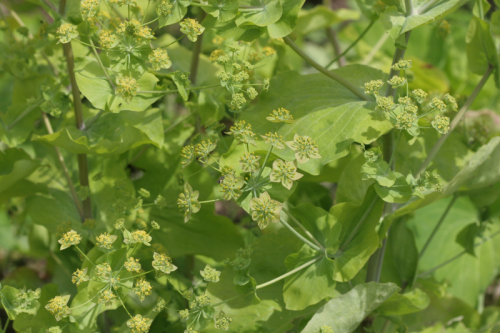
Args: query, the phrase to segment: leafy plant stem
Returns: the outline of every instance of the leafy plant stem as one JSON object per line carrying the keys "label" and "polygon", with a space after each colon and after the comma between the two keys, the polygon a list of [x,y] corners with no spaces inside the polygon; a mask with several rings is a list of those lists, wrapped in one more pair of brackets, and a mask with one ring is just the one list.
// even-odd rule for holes
{"label": "leafy plant stem", "polygon": [[454,204],[458,198],[458,195],[454,195],[452,199],[441,216],[438,222],[433,230],[429,236],[419,255],[419,258],[423,258],[422,257],[426,251],[432,240],[441,226],[446,217]]}
{"label": "leafy plant stem", "polygon": [[403,130],[400,130],[396,140],[393,146],[393,148],[390,159],[388,163],[390,169],[394,170],[395,168],[395,155],[397,147],[399,143],[400,139],[402,135]]}
{"label": "leafy plant stem", "polygon": [[435,156],[451,133],[458,125],[460,121],[481,90],[484,86],[493,70],[493,67],[490,66],[481,79],[472,93],[466,101],[458,113],[453,120],[450,125],[450,129],[447,134],[442,135],[436,143],[428,154],[426,159],[419,168],[416,174],[416,178],[418,179],[420,174],[426,169]]}
{"label": "leafy plant stem", "polygon": [[120,302],[131,319],[133,319],[133,317],[128,310],[125,305],[120,296],[121,295],[117,295],[120,301]]}
{"label": "leafy plant stem", "polygon": [[256,286],[256,289],[260,289],[275,283],[286,278],[287,277],[294,274],[299,271],[310,266],[323,257],[321,254],[320,256],[319,256],[292,270],[274,279],[262,284]]}
{"label": "leafy plant stem", "polygon": [[214,200],[200,201],[199,200],[200,205],[202,203],[209,203],[213,202],[220,201],[220,199],[212,199]]}
{"label": "leafy plant stem", "polygon": [[282,218],[280,218],[281,223],[286,227],[296,236],[306,244],[312,248],[317,251],[321,251],[321,248],[311,242],[304,237],[299,233],[292,227]]}
{"label": "leafy plant stem", "polygon": [[[199,60],[201,52],[203,41],[203,34],[201,34],[196,41],[193,48],[190,67],[190,73],[189,78],[194,85],[196,83],[197,75],[199,64]],[[200,13],[198,16],[198,21],[201,22],[205,18],[206,14],[204,11],[200,11]]]}
{"label": "leafy plant stem", "polygon": [[128,279],[132,279],[136,278],[140,276],[146,275],[150,273],[156,271],[154,270],[149,270],[151,271],[144,272],[140,274],[132,276],[127,278],[121,279],[121,281],[128,280]]}
{"label": "leafy plant stem", "polygon": [[39,100],[35,102],[35,103],[27,107],[13,122],[6,127],[7,130],[9,130],[19,122],[30,113],[43,102],[43,99],[39,99]]}
{"label": "leafy plant stem", "polygon": [[346,80],[341,77],[335,73],[331,72],[317,63],[300,49],[291,39],[289,36],[283,38],[286,44],[292,48],[296,53],[306,61],[313,67],[323,74],[336,81],[342,85],[350,91],[355,95],[362,100],[368,101],[370,99],[366,96],[354,86]]}
{"label": "leafy plant stem", "polygon": [[334,63],[344,56],[346,54],[362,39],[375,23],[375,20],[371,20],[369,24],[362,32],[354,42],[345,49],[342,53],[338,55],[327,65],[324,67],[327,69]]}
{"label": "leafy plant stem", "polygon": [[146,17],[148,12],[151,1],[152,0],[148,0],[148,2],[145,12],[144,10],[144,15],[141,22],[141,25],[146,25],[151,23],[158,19],[158,17],[154,20],[145,24],[144,23]]}
{"label": "leafy plant stem", "polygon": [[301,222],[296,219],[286,207],[283,207],[283,210],[298,227],[313,241],[316,245],[322,249],[324,249],[324,247],[302,224]]}
{"label": "leafy plant stem", "polygon": [[[81,204],[74,186],[72,181],[67,167],[65,163],[64,158],[61,153],[59,147],[53,146],[58,158],[60,164],[63,171],[64,177],[66,178],[67,184],[70,190],[73,200],[78,211],[82,219],[84,218],[82,205]],[[42,112],[42,117],[46,128],[49,135],[54,133],[50,122],[45,112]]]}
{"label": "leafy plant stem", "polygon": [[110,77],[99,56],[96,50],[96,48],[91,38],[89,38],[90,43],[94,54],[105,75],[108,81],[114,90],[116,89],[116,88]]}
{"label": "leafy plant stem", "polygon": [[10,322],[10,318],[8,316],[5,324],[3,328],[3,332],[5,333],[8,331],[6,331],[8,326]]}
{"label": "leafy plant stem", "polygon": [[258,174],[255,180],[255,182],[258,182],[260,180],[260,176],[261,176],[266,164],[273,149],[273,146],[271,145],[267,153],[261,168],[260,169]]}
{"label": "leafy plant stem", "polygon": [[94,266],[96,265],[87,257],[87,256],[76,244],[75,246],[76,248],[85,258],[86,259]]}

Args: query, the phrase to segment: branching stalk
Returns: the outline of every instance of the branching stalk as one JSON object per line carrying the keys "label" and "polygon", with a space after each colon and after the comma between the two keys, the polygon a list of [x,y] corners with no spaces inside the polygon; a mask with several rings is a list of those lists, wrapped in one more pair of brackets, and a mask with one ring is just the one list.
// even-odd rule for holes
{"label": "branching stalk", "polygon": [[256,289],[260,289],[275,283],[286,278],[287,277],[294,274],[299,271],[303,269],[308,267],[313,264],[317,261],[321,259],[323,256],[319,256],[314,259],[313,259],[298,267],[274,279],[262,284],[256,286]]}
{"label": "branching stalk", "polygon": [[283,210],[298,227],[313,241],[316,245],[322,249],[324,249],[324,246],[304,227],[301,222],[296,219],[286,207],[283,207]]}
{"label": "branching stalk", "polygon": [[283,225],[289,229],[292,233],[306,244],[312,248],[317,251],[321,251],[321,248],[314,244],[304,237],[299,233],[292,227],[282,218],[280,220]]}

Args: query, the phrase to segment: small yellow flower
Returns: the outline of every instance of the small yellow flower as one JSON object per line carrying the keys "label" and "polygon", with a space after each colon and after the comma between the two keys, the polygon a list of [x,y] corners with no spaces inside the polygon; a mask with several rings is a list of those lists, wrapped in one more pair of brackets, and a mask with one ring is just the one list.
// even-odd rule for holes
{"label": "small yellow flower", "polygon": [[126,103],[130,103],[130,102],[137,93],[139,86],[139,85],[136,80],[132,77],[123,76],[119,76],[116,80],[117,85],[115,90],[116,94],[123,98]]}
{"label": "small yellow flower", "polygon": [[97,0],[84,0],[80,2],[80,12],[82,16],[83,19],[91,22],[96,15],[99,8],[99,1]]}
{"label": "small yellow flower", "polygon": [[131,329],[131,333],[146,333],[148,332],[152,322],[152,319],[145,318],[140,315],[135,315],[134,317],[127,321],[127,326]]}
{"label": "small yellow flower", "polygon": [[97,237],[96,238],[96,245],[101,248],[110,250],[112,247],[113,242],[116,241],[117,237],[116,235],[109,235],[111,234],[104,232],[106,233],[103,233]]}
{"label": "small yellow flower", "polygon": [[99,296],[98,301],[99,303],[103,303],[107,306],[112,306],[117,297],[111,290],[106,290],[102,292],[101,292]]}
{"label": "small yellow flower", "polygon": [[282,122],[290,124],[294,122],[293,116],[291,115],[289,111],[283,108],[278,108],[277,110],[273,110],[269,117],[265,118],[269,121],[274,123],[278,123]]}
{"label": "small yellow flower", "polygon": [[148,296],[152,294],[152,287],[150,283],[143,278],[137,281],[136,280],[135,286],[133,290],[134,292],[139,298],[141,302],[145,299],[145,296]]}
{"label": "small yellow flower", "polygon": [[252,198],[250,201],[250,206],[252,219],[257,222],[260,229],[263,229],[268,226],[270,222],[276,223],[280,221],[280,214],[283,205],[279,202],[270,198],[269,193],[265,192],[260,195],[260,198]]}
{"label": "small yellow flower", "polygon": [[50,300],[46,306],[44,307],[53,315],[54,315],[56,320],[59,321],[64,318],[68,316],[71,312],[71,311],[67,305],[68,302],[70,298],[70,294],[66,296],[57,296]]}
{"label": "small yellow flower", "polygon": [[214,326],[216,329],[220,329],[226,331],[229,329],[229,325],[232,321],[232,318],[229,317],[225,315],[225,313],[221,310],[219,314],[219,315],[214,318]]}
{"label": "small yellow flower", "polygon": [[81,283],[89,280],[90,279],[88,275],[87,274],[87,268],[86,268],[82,270],[78,269],[72,274],[72,283],[76,284],[77,286]]}
{"label": "small yellow flower", "polygon": [[199,35],[200,35],[204,32],[205,28],[196,20],[187,18],[188,19],[185,19],[181,22],[179,24],[181,28],[180,31],[186,35],[187,35],[188,39],[193,42],[196,42]]}
{"label": "small yellow flower", "polygon": [[129,257],[125,263],[124,264],[125,269],[130,272],[140,272],[141,268],[141,265],[139,259],[134,259],[133,257]]}
{"label": "small yellow flower", "polygon": [[65,23],[60,26],[57,30],[57,36],[59,40],[59,42],[64,44],[68,43],[72,40],[70,39],[76,38],[79,34],[76,26],[68,23]]}
{"label": "small yellow flower", "polygon": [[62,238],[58,241],[61,245],[60,250],[63,250],[73,245],[78,245],[82,239],[82,238],[76,231],[72,230],[70,230],[70,231],[64,234]]}
{"label": "small yellow flower", "polygon": [[203,277],[205,281],[215,283],[219,281],[221,272],[213,268],[209,265],[207,264],[202,272],[201,270],[200,273],[202,277]]}
{"label": "small yellow flower", "polygon": [[320,159],[319,150],[317,145],[316,145],[314,140],[307,136],[300,136],[296,133],[293,141],[285,142],[289,148],[295,151],[295,156],[299,164],[306,163],[310,159]]}
{"label": "small yellow flower", "polygon": [[431,122],[432,126],[440,133],[443,134],[447,134],[450,128],[449,126],[450,122],[450,118],[438,115],[437,115],[434,121]]}
{"label": "small yellow flower", "polygon": [[295,181],[303,177],[303,174],[296,172],[297,168],[296,161],[291,162],[289,161],[285,161],[278,159],[273,162],[273,166],[272,171],[270,177],[270,182],[281,182],[283,186],[289,190],[292,188],[294,179]]}
{"label": "small yellow flower", "polygon": [[176,266],[172,264],[172,260],[170,257],[163,253],[159,253],[155,252],[153,256],[154,259],[152,263],[153,268],[163,273],[168,274],[178,269],[177,268]]}
{"label": "small yellow flower", "polygon": [[244,172],[251,172],[256,171],[260,168],[259,164],[260,156],[256,156],[253,152],[246,152],[242,157],[241,155],[239,162]]}
{"label": "small yellow flower", "polygon": [[148,57],[149,61],[152,65],[153,69],[157,71],[161,70],[162,68],[167,69],[171,67],[172,63],[170,59],[166,50],[158,48],[154,50],[150,53]]}

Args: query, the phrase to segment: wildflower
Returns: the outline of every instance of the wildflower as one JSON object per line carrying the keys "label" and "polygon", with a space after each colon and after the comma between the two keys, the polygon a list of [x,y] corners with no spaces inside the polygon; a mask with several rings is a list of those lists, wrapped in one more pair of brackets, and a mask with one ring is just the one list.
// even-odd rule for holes
{"label": "wildflower", "polygon": [[241,93],[236,93],[232,94],[232,99],[230,105],[232,110],[238,110],[242,108],[246,102],[246,99],[245,99],[243,94]]}
{"label": "wildflower", "polygon": [[235,43],[236,44],[232,44],[228,46],[229,50],[234,53],[236,53],[240,51],[240,47],[239,45]]}
{"label": "wildflower", "polygon": [[291,149],[295,151],[295,156],[297,160],[300,164],[307,162],[310,158],[317,159],[321,158],[318,147],[315,143],[315,141],[311,139],[307,136],[300,136],[297,134],[294,135],[294,141],[285,142]]}
{"label": "wildflower", "polygon": [[96,245],[101,248],[110,250],[112,247],[113,242],[116,241],[117,237],[116,235],[111,235],[105,232],[106,233],[103,233],[97,237],[96,238]]}
{"label": "wildflower", "polygon": [[141,268],[141,265],[139,259],[134,259],[133,257],[129,257],[125,263],[124,264],[125,269],[130,272],[140,272]]}
{"label": "wildflower", "polygon": [[165,300],[161,297],[158,297],[157,300],[155,307],[153,309],[154,312],[160,312],[164,309],[166,304]]}
{"label": "wildflower", "polygon": [[81,283],[89,280],[90,279],[88,275],[87,274],[87,268],[82,269],[84,270],[77,269],[72,275],[72,283],[73,283],[78,286]]}
{"label": "wildflower", "polygon": [[166,17],[171,15],[172,11],[172,6],[169,2],[168,0],[161,0],[158,5],[156,11],[157,15],[161,17]]}
{"label": "wildflower", "polygon": [[135,286],[133,290],[134,292],[139,298],[141,302],[145,299],[145,296],[148,296],[152,294],[151,289],[152,291],[152,287],[150,283],[143,278],[136,281]]}
{"label": "wildflower", "polygon": [[112,306],[117,297],[112,291],[108,289],[100,293],[98,300],[99,303],[103,303],[107,306]]}
{"label": "wildflower", "polygon": [[112,270],[110,265],[107,263],[101,263],[103,264],[98,264],[95,268],[95,272],[98,278],[105,281],[109,281],[109,280],[111,277]]}
{"label": "wildflower", "polygon": [[273,110],[270,116],[266,117],[267,120],[271,122],[276,123],[284,122],[290,124],[294,122],[293,117],[288,110],[287,110],[283,108],[278,108],[277,110]]}
{"label": "wildflower", "polygon": [[[135,36],[135,40],[138,42],[144,42],[149,40],[154,39],[154,35],[152,30],[149,27],[145,26],[140,26],[137,30],[136,28]],[[162,59],[166,62],[170,61],[168,60],[168,56],[167,55],[167,59]],[[171,66],[166,67],[167,68]]]}
{"label": "wildflower", "polygon": [[246,92],[247,92],[248,96],[251,100],[255,99],[258,95],[258,93],[255,88],[251,87],[249,87]]}
{"label": "wildflower", "polygon": [[406,82],[406,78],[400,77],[396,75],[386,82],[394,88],[404,85]]}
{"label": "wildflower", "polygon": [[199,295],[201,296],[196,297],[196,304],[201,307],[207,306],[210,305],[211,302],[209,297],[205,294]]}
{"label": "wildflower", "polygon": [[151,225],[154,230],[159,230],[160,228],[160,226],[157,222],[153,221],[152,220]]}
{"label": "wildflower", "polygon": [[387,111],[385,112],[390,111],[396,106],[393,101],[393,97],[392,96],[386,97],[381,96],[377,96],[377,108],[378,110]]}
{"label": "wildflower", "polygon": [[280,213],[282,208],[282,204],[275,200],[271,199],[268,193],[264,191],[259,198],[252,198],[250,201],[250,208],[252,212],[251,216],[253,220],[257,222],[260,229],[263,229],[268,226],[270,222],[276,223],[280,221]]}
{"label": "wildflower", "polygon": [[270,177],[270,182],[281,182],[284,187],[290,190],[293,185],[293,181],[302,178],[304,175],[296,172],[297,168],[296,161],[291,162],[289,161],[284,161],[280,159],[276,159],[273,163],[272,171]]}
{"label": "wildflower", "polygon": [[140,27],[140,23],[136,20],[126,20],[128,21],[121,22],[116,31],[117,34],[122,35],[135,36],[135,35]]}
{"label": "wildflower", "polygon": [[59,42],[64,44],[68,43],[72,40],[70,39],[76,38],[79,34],[76,26],[68,23],[65,23],[60,26],[57,30],[57,36],[59,40]]}
{"label": "wildflower", "polygon": [[284,149],[284,142],[282,136],[277,134],[278,133],[272,133],[270,132],[265,135],[261,135],[261,137],[265,140],[265,144],[268,144],[278,149]]}
{"label": "wildflower", "polygon": [[148,332],[152,322],[152,319],[150,319],[140,316],[142,315],[137,314],[132,318],[127,321],[127,326],[131,329],[131,333],[146,333]]}
{"label": "wildflower", "polygon": [[331,326],[322,325],[320,329],[320,333],[334,333],[332,328],[331,327]]}
{"label": "wildflower", "polygon": [[147,246],[151,246],[150,242],[152,238],[146,231],[142,230],[135,230],[135,231],[131,233],[130,238],[126,239],[124,243],[131,244],[141,243]]}
{"label": "wildflower", "polygon": [[243,185],[243,180],[240,178],[236,178],[232,175],[225,175],[223,179],[220,184],[221,189],[220,191],[224,193],[223,198],[226,200],[236,199],[235,200],[241,196],[242,192],[240,189]]}
{"label": "wildflower", "polygon": [[195,151],[200,160],[204,161],[216,147],[216,142],[212,144],[211,140],[207,139],[209,140],[205,140],[200,143],[196,145]]}
{"label": "wildflower", "polygon": [[416,116],[412,113],[405,111],[398,115],[397,115],[395,119],[396,123],[396,128],[400,129],[409,130],[414,124],[417,120]]}
{"label": "wildflower", "polygon": [[449,126],[450,122],[450,118],[438,115],[437,115],[435,119],[431,122],[432,125],[439,133],[444,134],[448,133],[448,132],[450,128]]}
{"label": "wildflower", "polygon": [[245,70],[250,71],[254,70],[253,69],[253,65],[249,62],[245,60],[245,61],[242,62],[242,64],[245,69]]}
{"label": "wildflower", "polygon": [[455,98],[450,95],[448,93],[444,95],[446,101],[450,104],[452,109],[455,111],[459,110],[458,109],[458,104]]}
{"label": "wildflower", "polygon": [[416,89],[412,91],[412,95],[414,96],[417,101],[417,103],[421,104],[426,98],[427,97],[427,93],[421,89]]}
{"label": "wildflower", "polygon": [[192,187],[186,182],[184,186],[184,191],[178,196],[177,204],[181,212],[184,212],[184,222],[188,222],[190,218],[192,213],[197,213],[201,209],[201,205],[198,200],[199,195],[199,191],[193,191]]}
{"label": "wildflower", "polygon": [[224,55],[224,51],[219,49],[212,51],[209,57],[210,61],[214,62],[218,60],[220,56]]}
{"label": "wildflower", "polygon": [[374,149],[368,150],[364,152],[364,156],[367,162],[374,162],[378,160],[381,154],[380,149],[378,148],[376,149]]}
{"label": "wildflower", "polygon": [[408,105],[406,104],[411,104],[412,101],[410,97],[408,96],[404,96],[403,98],[403,96],[398,98],[398,102],[401,104]]}
{"label": "wildflower", "polygon": [[115,229],[120,229],[124,228],[125,219],[123,218],[119,218],[119,220],[118,218],[114,224]]}
{"label": "wildflower", "polygon": [[418,111],[418,107],[416,105],[412,104],[405,104],[404,106],[404,110],[409,113],[411,113],[415,115],[416,115]]}
{"label": "wildflower", "polygon": [[[232,60],[226,55],[222,54],[217,57],[216,62],[221,65],[224,65],[230,62]],[[225,75],[230,75],[228,74],[229,73],[223,72],[220,74],[225,73]],[[225,77],[227,76],[223,76]]]}
{"label": "wildflower", "polygon": [[253,152],[249,153],[250,152],[246,152],[243,156],[241,156],[239,161],[241,165],[244,172],[251,172],[255,171],[259,169],[259,162],[260,156],[256,156]]}
{"label": "wildflower", "polygon": [[263,81],[263,91],[268,91],[268,90],[270,86],[270,80],[269,78],[265,78]]}
{"label": "wildflower", "polygon": [[181,157],[183,157],[183,159],[181,163],[183,169],[184,168],[185,168],[194,160],[195,156],[195,147],[192,145],[188,145],[184,147],[183,148],[181,152]]}
{"label": "wildflower", "polygon": [[226,331],[229,329],[229,325],[232,321],[232,318],[226,316],[224,312],[221,310],[218,316],[215,317],[214,322],[215,322],[214,325],[216,329],[220,329]]}
{"label": "wildflower", "polygon": [[82,239],[82,238],[76,231],[72,230],[70,230],[70,231],[64,234],[61,239],[57,240],[61,245],[60,250],[63,250],[73,245],[78,245]]}
{"label": "wildflower", "polygon": [[436,184],[434,190],[437,192],[442,192],[443,188],[444,187],[440,184]]}
{"label": "wildflower", "polygon": [[68,302],[70,298],[70,294],[66,296],[57,296],[50,300],[46,306],[44,307],[53,315],[54,315],[56,320],[59,321],[64,318],[68,316],[71,312],[71,311],[67,305]]}
{"label": "wildflower", "polygon": [[392,66],[392,69],[397,70],[404,70],[412,68],[412,61],[410,60],[406,60],[402,59],[397,62],[397,63]]}
{"label": "wildflower", "polygon": [[137,95],[137,90],[138,92],[139,85],[136,80],[132,77],[122,76],[118,76],[116,80],[117,85],[116,88],[115,93],[121,97],[123,98],[126,103],[130,103],[130,102],[135,95]]}
{"label": "wildflower", "polygon": [[222,175],[224,176],[233,175],[231,176],[236,176],[236,172],[233,167],[229,166],[224,166],[221,170]]}
{"label": "wildflower", "polygon": [[248,131],[252,131],[252,128],[250,124],[246,123],[246,121],[242,120],[237,122],[232,126],[230,127],[230,131],[228,132],[226,132],[226,134],[233,135],[236,137],[237,137],[241,136],[244,132]]}
{"label": "wildflower", "polygon": [[222,45],[222,43],[223,43],[225,39],[219,36],[216,36],[216,37],[212,39],[212,43],[218,45]]}
{"label": "wildflower", "polygon": [[368,82],[364,84],[365,90],[365,94],[369,95],[372,94],[378,94],[378,91],[383,85],[384,84],[382,80],[373,80]]}
{"label": "wildflower", "polygon": [[154,202],[157,207],[161,209],[168,206],[168,202],[167,201],[163,196],[159,194],[157,198],[156,198]]}
{"label": "wildflower", "polygon": [[193,42],[196,42],[199,35],[201,35],[205,29],[197,20],[188,18],[186,19],[185,19],[181,22],[179,24],[181,28],[180,31],[185,34],[186,34],[189,40]]}
{"label": "wildflower", "polygon": [[436,108],[440,111],[442,112],[446,111],[446,105],[443,101],[436,97],[434,97],[431,102],[430,104],[431,108]]}
{"label": "wildflower", "polygon": [[205,281],[210,282],[216,283],[217,282],[220,280],[219,277],[221,273],[222,272],[218,271],[207,264],[202,272],[201,270],[200,273],[202,277],[203,277]]}
{"label": "wildflower", "polygon": [[243,270],[247,268],[250,264],[251,263],[251,259],[250,257],[253,251],[251,248],[245,248],[247,249],[239,248],[236,253],[236,258],[233,260],[227,259],[223,262],[233,267],[234,270]]}
{"label": "wildflower", "polygon": [[172,264],[172,261],[170,257],[163,253],[159,253],[155,252],[154,253],[153,257],[154,259],[152,263],[153,268],[163,273],[168,274],[178,269],[177,268],[176,266]]}
{"label": "wildflower", "polygon": [[269,57],[276,54],[275,48],[274,50],[272,47],[267,46],[262,49],[262,54],[263,52],[264,56]]}
{"label": "wildflower", "polygon": [[30,289],[26,291],[26,287],[25,287],[21,290],[15,295],[14,306],[18,307],[22,309],[26,309],[31,306],[32,302],[40,298],[41,291],[40,287],[34,291]]}
{"label": "wildflower", "polygon": [[179,311],[179,314],[182,319],[187,319],[189,316],[189,311],[190,310],[187,309]]}
{"label": "wildflower", "polygon": [[167,51],[163,49],[157,48],[150,53],[148,57],[149,61],[152,65],[153,69],[157,71],[161,70],[162,68],[167,69],[171,67],[172,63],[170,59],[169,58]]}
{"label": "wildflower", "polygon": [[80,12],[84,20],[92,21],[95,16],[96,16],[98,9],[99,5],[99,1],[97,0],[84,0],[80,2]]}

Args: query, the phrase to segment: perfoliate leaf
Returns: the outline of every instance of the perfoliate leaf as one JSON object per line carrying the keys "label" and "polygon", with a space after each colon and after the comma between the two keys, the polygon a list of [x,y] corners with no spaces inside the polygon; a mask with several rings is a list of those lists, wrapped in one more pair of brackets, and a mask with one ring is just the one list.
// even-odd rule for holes
{"label": "perfoliate leaf", "polygon": [[389,298],[376,309],[376,313],[381,315],[388,316],[398,316],[421,311],[429,306],[430,300],[428,296],[425,292],[417,288],[403,294],[396,293]]}
{"label": "perfoliate leaf", "polygon": [[468,254],[475,256],[475,241],[477,236],[480,229],[479,225],[476,223],[471,223],[463,228],[457,235],[455,239],[457,243],[461,245]]}
{"label": "perfoliate leaf", "polygon": [[269,34],[272,38],[282,38],[290,34],[294,29],[297,23],[297,17],[303,4],[304,4],[305,0],[281,0],[281,4],[283,9],[283,13],[278,21],[272,24],[267,27]]}
{"label": "perfoliate leaf", "polygon": [[281,4],[279,0],[240,0],[239,3],[240,6],[252,6],[247,10],[242,12],[235,22],[237,26],[255,25],[260,27],[264,27],[274,23],[278,21],[282,15],[283,11]]}

